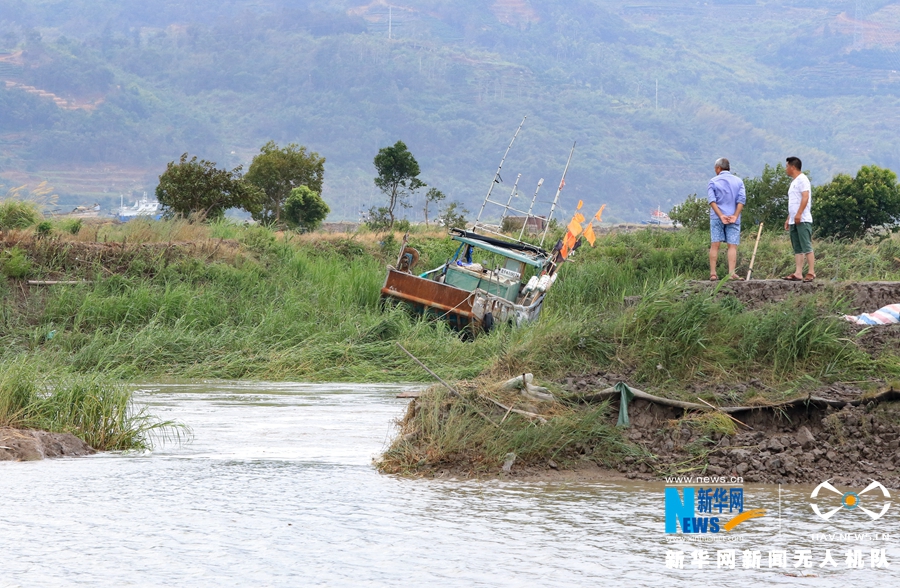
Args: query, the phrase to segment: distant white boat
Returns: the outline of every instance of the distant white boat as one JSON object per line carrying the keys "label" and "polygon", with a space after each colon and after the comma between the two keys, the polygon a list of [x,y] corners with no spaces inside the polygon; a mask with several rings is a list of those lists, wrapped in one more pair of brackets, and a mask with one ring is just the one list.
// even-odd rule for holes
{"label": "distant white boat", "polygon": [[644,224],[650,224],[662,226],[674,226],[673,222],[667,213],[661,211],[659,207],[655,210],[651,211],[649,220],[644,222]]}
{"label": "distant white boat", "polygon": [[124,206],[124,197],[122,197],[122,203],[118,210],[118,219],[123,222],[139,217],[152,218],[158,221],[161,217],[160,203],[155,200],[148,200],[146,192],[139,200],[135,202],[134,206],[128,207]]}

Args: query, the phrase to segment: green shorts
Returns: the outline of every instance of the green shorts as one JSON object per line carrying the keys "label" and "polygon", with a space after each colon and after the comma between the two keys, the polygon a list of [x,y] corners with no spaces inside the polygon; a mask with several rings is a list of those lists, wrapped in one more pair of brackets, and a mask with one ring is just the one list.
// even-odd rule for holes
{"label": "green shorts", "polygon": [[812,243],[811,239],[812,233],[812,223],[806,222],[800,222],[802,223],[790,225],[789,232],[794,255],[812,253]]}

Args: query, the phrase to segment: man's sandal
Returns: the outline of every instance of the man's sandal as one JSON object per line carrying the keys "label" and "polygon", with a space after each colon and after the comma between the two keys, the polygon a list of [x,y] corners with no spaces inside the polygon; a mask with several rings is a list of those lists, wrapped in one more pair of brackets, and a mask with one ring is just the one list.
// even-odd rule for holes
{"label": "man's sandal", "polygon": [[734,281],[742,281],[745,279],[736,274],[732,274],[729,279],[729,280]]}
{"label": "man's sandal", "polygon": [[719,279],[717,275],[715,274],[711,274],[709,280],[714,282],[719,281]]}
{"label": "man's sandal", "polygon": [[791,281],[803,281],[803,279],[799,277],[798,278],[795,274],[791,274],[786,276],[785,275],[782,279],[782,280]]}
{"label": "man's sandal", "polygon": [[805,282],[813,282],[816,277],[816,275],[811,273],[807,273],[805,277],[804,277],[802,281]]}

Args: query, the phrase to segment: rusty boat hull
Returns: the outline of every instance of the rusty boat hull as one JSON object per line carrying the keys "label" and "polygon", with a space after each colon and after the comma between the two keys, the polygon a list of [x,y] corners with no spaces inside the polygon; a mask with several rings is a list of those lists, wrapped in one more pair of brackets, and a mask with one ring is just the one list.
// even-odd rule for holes
{"label": "rusty boat hull", "polygon": [[473,293],[459,288],[389,267],[386,279],[381,291],[382,299],[406,303],[416,313],[445,320],[454,328],[460,330],[469,328],[479,331],[482,327],[482,319],[475,316],[472,309]]}
{"label": "rusty boat hull", "polygon": [[469,291],[407,272],[390,267],[381,294],[383,300],[406,304],[413,312],[427,317],[445,321],[455,330],[466,330],[476,333],[490,330],[496,323],[511,323],[519,326],[537,320],[540,315],[544,298],[543,293],[538,294],[527,304],[517,304],[479,288]]}

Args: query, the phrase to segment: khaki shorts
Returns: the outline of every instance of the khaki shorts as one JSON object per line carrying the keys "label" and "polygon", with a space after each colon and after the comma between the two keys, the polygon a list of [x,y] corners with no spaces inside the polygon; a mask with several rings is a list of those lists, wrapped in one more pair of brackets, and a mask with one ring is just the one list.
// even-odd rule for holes
{"label": "khaki shorts", "polygon": [[802,223],[790,225],[789,232],[794,255],[812,253],[812,244],[811,240],[812,230],[812,223],[806,222],[800,222]]}

